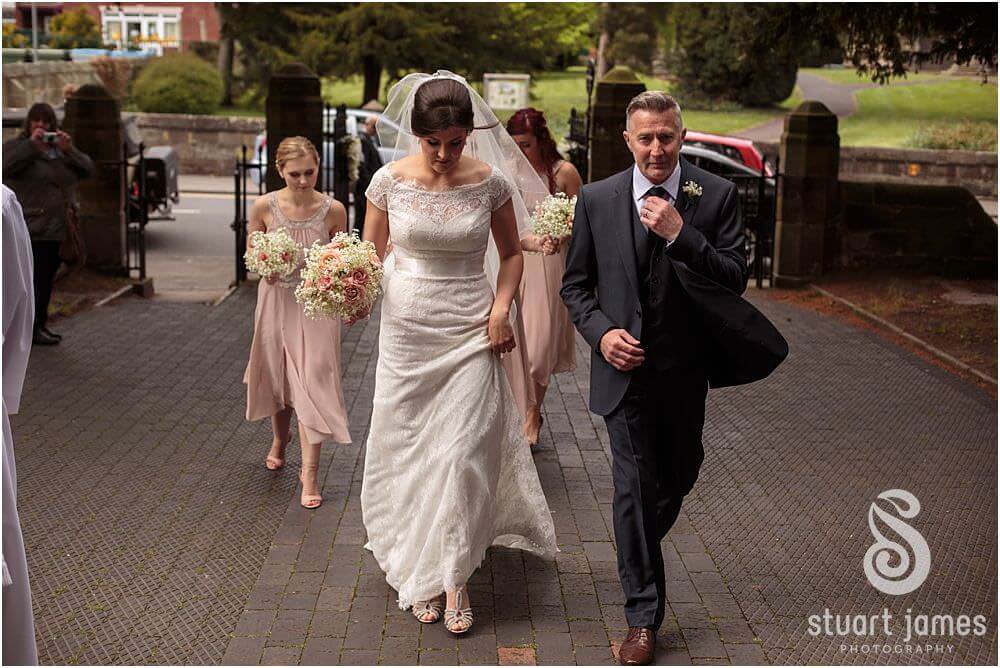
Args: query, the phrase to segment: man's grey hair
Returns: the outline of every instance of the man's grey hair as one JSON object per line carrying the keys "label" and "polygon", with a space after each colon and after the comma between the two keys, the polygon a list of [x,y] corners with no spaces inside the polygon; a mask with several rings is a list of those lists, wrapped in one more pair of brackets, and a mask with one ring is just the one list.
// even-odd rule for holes
{"label": "man's grey hair", "polygon": [[681,115],[681,108],[675,98],[662,91],[644,91],[633,98],[626,107],[626,128],[628,128],[630,119],[633,113],[637,111],[646,111],[656,113],[664,113],[673,110],[676,115],[678,130],[684,127]]}

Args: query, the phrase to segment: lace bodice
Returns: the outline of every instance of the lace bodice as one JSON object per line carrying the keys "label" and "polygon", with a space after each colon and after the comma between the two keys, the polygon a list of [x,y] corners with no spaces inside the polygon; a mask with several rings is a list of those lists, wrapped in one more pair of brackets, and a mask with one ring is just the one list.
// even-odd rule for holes
{"label": "lace bodice", "polygon": [[511,197],[511,187],[502,175],[494,169],[482,182],[459,186],[440,191],[430,190],[418,183],[397,178],[392,172],[391,163],[376,171],[366,193],[369,202],[388,213],[390,237],[394,248],[409,256],[428,259],[464,257],[481,260],[489,242],[491,213],[505,204]]}
{"label": "lace bodice", "polygon": [[[291,237],[305,249],[317,241],[324,244],[330,241],[329,229],[326,224],[326,217],[333,202],[332,198],[327,195],[314,214],[303,220],[296,220],[288,218],[280,208],[276,192],[270,192],[267,197],[271,218],[265,229],[270,232],[280,229],[286,229]],[[303,258],[298,269],[289,276],[278,280],[275,285],[288,289],[294,289],[300,281],[300,272],[305,263]]]}

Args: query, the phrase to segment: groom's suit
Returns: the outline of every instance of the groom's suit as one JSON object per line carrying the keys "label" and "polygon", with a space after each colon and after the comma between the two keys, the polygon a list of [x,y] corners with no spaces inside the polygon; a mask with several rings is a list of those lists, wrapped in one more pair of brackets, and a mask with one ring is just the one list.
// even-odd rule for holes
{"label": "groom's suit", "polygon": [[[619,573],[626,598],[625,613],[630,626],[659,628],[664,613],[665,587],[660,542],[678,516],[683,497],[693,488],[704,455],[701,441],[707,388],[734,385],[765,378],[787,355],[787,343],[765,317],[741,297],[748,276],[738,192],[732,183],[681,160],[675,206],[684,221],[678,237],[670,244],[640,224],[636,200],[645,193],[633,193],[633,167],[582,189],[576,206],[572,237],[561,294],[576,326],[592,348],[590,410],[605,417],[612,446],[614,489],[613,511]],[[605,332],[621,327],[639,340],[646,361],[631,372],[616,371],[602,356],[599,343]],[[701,188],[700,196],[684,192],[689,181]]]}

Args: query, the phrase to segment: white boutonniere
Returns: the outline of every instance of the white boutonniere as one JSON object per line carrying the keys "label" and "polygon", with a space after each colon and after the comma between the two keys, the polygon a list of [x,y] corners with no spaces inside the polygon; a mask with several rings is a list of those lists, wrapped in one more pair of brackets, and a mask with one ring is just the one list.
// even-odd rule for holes
{"label": "white boutonniere", "polygon": [[687,180],[682,189],[689,199],[694,200],[700,197],[703,193],[702,187],[696,182],[692,180]]}

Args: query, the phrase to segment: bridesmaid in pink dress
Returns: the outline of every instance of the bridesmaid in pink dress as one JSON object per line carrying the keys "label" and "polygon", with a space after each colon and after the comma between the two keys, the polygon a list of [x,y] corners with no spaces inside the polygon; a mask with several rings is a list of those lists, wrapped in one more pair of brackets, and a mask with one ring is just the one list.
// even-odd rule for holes
{"label": "bridesmaid in pink dress", "polygon": [[[317,482],[321,443],[326,440],[350,444],[346,407],[341,384],[340,349],[341,323],[338,318],[314,320],[307,318],[293,296],[300,276],[296,273],[285,279],[266,278],[259,282],[254,335],[244,381],[247,385],[247,419],[253,422],[270,416],[274,438],[265,465],[272,471],[284,466],[284,452],[291,439],[291,415],[296,412],[302,455],[300,478],[302,485],[301,505],[309,509],[320,507],[322,499]],[[281,141],[276,154],[276,165],[287,186],[258,198],[250,211],[249,232],[283,229],[304,248],[318,241],[326,244],[334,234],[346,229],[347,217],[345,208],[337,201],[315,190],[319,169],[318,153],[311,141],[302,137],[291,137]]]}
{"label": "bridesmaid in pink dress", "polygon": [[[525,432],[530,443],[537,443],[543,420],[540,409],[552,374],[575,370],[575,334],[568,312],[559,294],[565,266],[568,243],[563,242],[558,252],[552,255],[525,252],[520,296],[527,341],[526,346],[536,401],[529,411],[525,424]],[[551,136],[543,112],[532,108],[518,110],[507,122],[506,128],[534,168],[549,186],[550,193],[564,193],[571,197],[577,195],[582,185],[581,177],[573,165],[562,159]]]}

